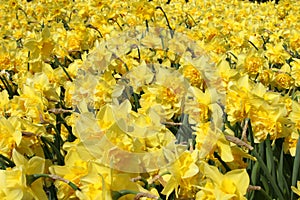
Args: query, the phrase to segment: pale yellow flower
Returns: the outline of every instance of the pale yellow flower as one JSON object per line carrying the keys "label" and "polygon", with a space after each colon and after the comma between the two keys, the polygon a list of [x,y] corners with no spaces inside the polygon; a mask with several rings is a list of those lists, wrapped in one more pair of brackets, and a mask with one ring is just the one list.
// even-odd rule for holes
{"label": "pale yellow flower", "polygon": [[246,200],[245,195],[250,182],[249,177],[245,169],[238,169],[230,171],[223,175],[219,171],[217,167],[211,166],[205,162],[201,162],[204,168],[203,174],[206,178],[205,181],[205,185],[202,187],[198,187],[202,189],[197,193],[196,198],[198,200],[210,199],[223,200],[238,199],[242,199]]}
{"label": "pale yellow flower", "polygon": [[[297,189],[295,186],[291,186],[292,191],[298,195],[299,196],[300,196],[300,181],[297,181]],[[300,198],[297,199],[299,200]]]}
{"label": "pale yellow flower", "polygon": [[44,173],[45,161],[44,159],[39,157],[35,156],[28,160],[23,156],[15,150],[13,152],[12,159],[16,166],[12,168],[4,170],[0,170],[0,177],[2,181],[0,183],[1,192],[5,195],[1,197],[8,200],[21,199],[26,199],[30,200],[39,199],[47,199],[46,195],[43,189],[43,180],[39,179],[28,185],[28,180],[27,176],[35,174],[39,174]]}
{"label": "pale yellow flower", "polygon": [[0,153],[6,157],[10,159],[12,155],[12,151],[20,144],[22,136],[20,130],[16,130],[12,123],[11,124],[12,119],[11,118],[7,119],[3,117],[0,117]]}

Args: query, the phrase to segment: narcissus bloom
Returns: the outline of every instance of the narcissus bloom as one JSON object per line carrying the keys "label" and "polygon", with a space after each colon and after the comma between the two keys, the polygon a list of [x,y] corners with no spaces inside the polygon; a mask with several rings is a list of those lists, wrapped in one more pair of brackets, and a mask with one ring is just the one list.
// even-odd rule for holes
{"label": "narcissus bloom", "polygon": [[233,170],[224,174],[220,173],[217,167],[208,164],[204,162],[201,162],[204,170],[203,174],[205,177],[204,185],[198,188],[202,189],[197,193],[196,198],[198,200],[206,199],[217,200],[231,200],[235,199],[242,200],[242,199],[246,200],[245,195],[250,182],[249,177],[245,169],[239,169]]}
{"label": "narcissus bloom", "polygon": [[24,46],[31,52],[30,55],[30,59],[34,61],[43,60],[49,58],[50,54],[51,54],[54,47],[54,43],[51,37],[51,34],[49,28],[45,27],[41,33],[42,34],[37,35],[35,39],[30,39],[25,42]]}
{"label": "narcissus bloom", "polygon": [[12,152],[16,146],[17,147],[20,144],[22,137],[20,130],[16,130],[12,123],[11,124],[12,119],[7,119],[3,117],[0,117],[0,153],[4,156],[8,158],[11,158],[12,154]]}
{"label": "narcissus bloom", "polygon": [[[291,186],[292,191],[298,195],[299,196],[300,196],[300,181],[297,181],[297,189],[295,186]],[[297,199],[299,200],[300,198]]]}
{"label": "narcissus bloom", "polygon": [[[198,157],[197,159],[198,151],[195,151],[192,153],[186,151],[180,155],[178,159],[168,167],[166,168],[170,171],[171,175],[167,181],[167,182],[162,192],[162,194],[168,195],[166,196],[168,197],[175,189],[175,193],[178,198],[178,192],[184,192],[187,188],[191,189],[191,185],[193,177],[194,179],[199,172],[199,168],[196,164]],[[179,191],[179,187],[180,185],[180,189]]]}
{"label": "narcissus bloom", "polygon": [[22,199],[34,200],[37,199],[48,199],[43,189],[43,180],[39,179],[28,185],[28,176],[35,174],[39,174],[44,173],[45,161],[43,158],[35,156],[28,160],[23,156],[15,150],[13,150],[12,159],[16,166],[12,168],[8,168],[5,170],[0,170],[0,180],[1,178],[0,187],[0,191],[4,196],[0,197],[7,200]]}

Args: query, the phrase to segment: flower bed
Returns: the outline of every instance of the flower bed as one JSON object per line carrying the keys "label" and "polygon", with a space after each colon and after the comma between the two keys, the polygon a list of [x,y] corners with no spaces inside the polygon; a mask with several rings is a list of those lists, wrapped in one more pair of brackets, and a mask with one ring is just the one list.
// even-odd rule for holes
{"label": "flower bed", "polygon": [[0,71],[0,181],[0,194],[3,199],[177,199],[293,199],[300,194],[300,142],[299,138],[300,120],[300,41],[299,0],[282,0],[278,2],[255,3],[241,0],[157,1],[44,1],[9,0],[1,1],[0,12]]}

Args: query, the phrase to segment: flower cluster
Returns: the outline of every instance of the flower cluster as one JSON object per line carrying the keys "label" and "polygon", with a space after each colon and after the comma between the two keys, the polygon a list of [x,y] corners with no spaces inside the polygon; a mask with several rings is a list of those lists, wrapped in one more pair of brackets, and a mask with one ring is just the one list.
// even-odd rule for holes
{"label": "flower cluster", "polygon": [[185,0],[154,1],[142,0],[124,1],[10,0],[0,5],[0,192],[2,199],[114,199],[258,199],[268,195],[272,198],[290,199],[299,194],[300,126],[300,42],[299,0],[282,0],[275,2],[256,3],[240,0]]}

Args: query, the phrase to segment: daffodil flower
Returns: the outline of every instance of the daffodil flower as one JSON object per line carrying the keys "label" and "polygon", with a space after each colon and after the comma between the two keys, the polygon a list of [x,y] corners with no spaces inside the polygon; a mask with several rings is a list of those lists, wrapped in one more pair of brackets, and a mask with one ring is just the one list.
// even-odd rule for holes
{"label": "daffodil flower", "polygon": [[[300,196],[300,181],[297,181],[297,189],[295,186],[291,186],[292,191],[298,195],[299,196]],[[300,198],[297,199],[299,200]]]}
{"label": "daffodil flower", "polygon": [[0,183],[1,188],[0,190],[3,195],[4,193],[4,198],[9,200],[18,199],[47,199],[46,193],[43,189],[43,180],[37,180],[33,183],[29,182],[28,177],[34,174],[39,174],[44,173],[45,169],[45,159],[35,156],[28,160],[18,152],[14,148],[12,155],[12,159],[16,166],[12,168],[4,170],[0,170],[0,179],[2,180]]}
{"label": "daffodil flower", "polygon": [[226,200],[233,199],[246,199],[244,196],[246,193],[250,182],[249,177],[245,169],[239,169],[233,170],[224,174],[220,173],[217,167],[208,164],[202,161],[202,165],[204,170],[203,175],[205,176],[204,185],[198,188],[202,189],[197,193],[196,198],[197,200],[206,199]]}

